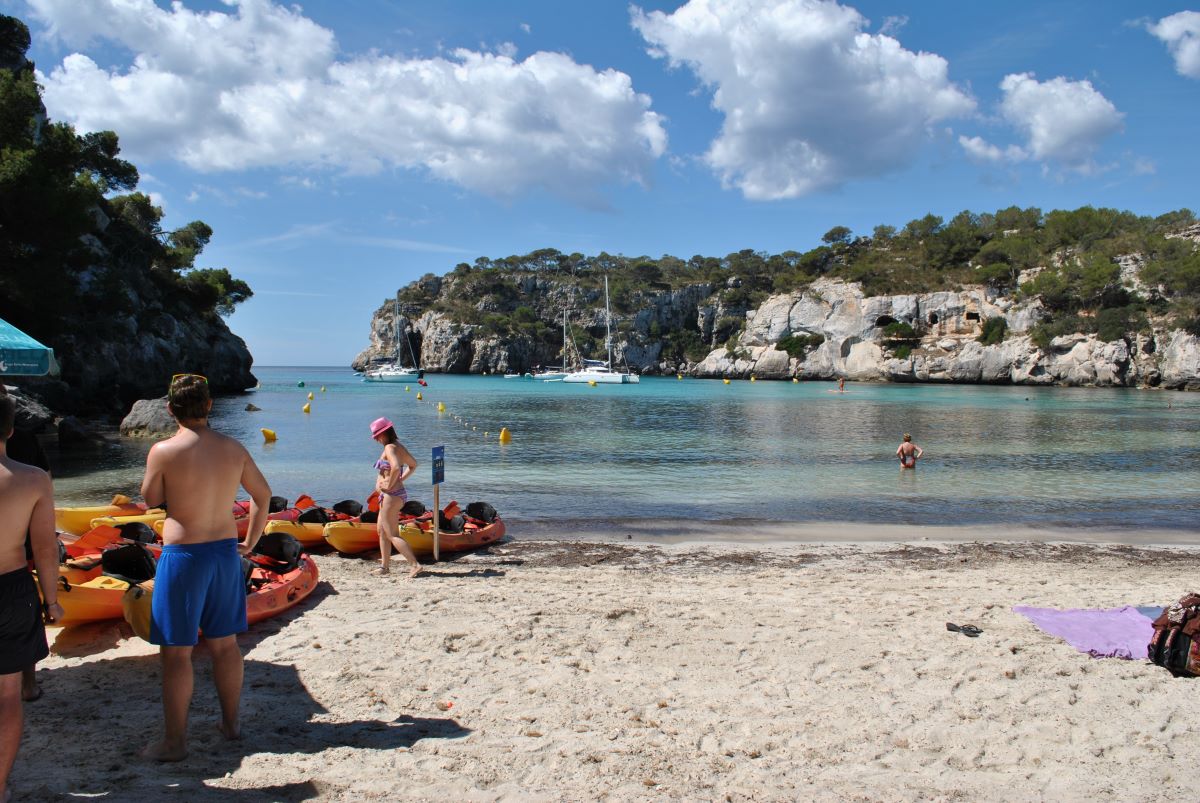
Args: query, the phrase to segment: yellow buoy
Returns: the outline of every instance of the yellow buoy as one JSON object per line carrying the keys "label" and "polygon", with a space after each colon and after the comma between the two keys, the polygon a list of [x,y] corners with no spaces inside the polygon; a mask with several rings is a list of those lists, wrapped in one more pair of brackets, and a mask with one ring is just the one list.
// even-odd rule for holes
{"label": "yellow buoy", "polygon": [[314,393],[310,391],[307,395],[307,399],[310,401],[314,399]]}
{"label": "yellow buoy", "polygon": [[423,398],[422,394],[419,391],[416,396],[417,401],[421,401]]}
{"label": "yellow buoy", "polygon": [[406,391],[404,392],[410,392],[410,388],[409,386],[405,386],[404,390]]}
{"label": "yellow buoy", "polygon": [[484,433],[484,437],[488,437],[489,436],[489,432],[485,431]]}
{"label": "yellow buoy", "polygon": [[472,431],[477,431],[477,427],[473,426],[472,427]]}
{"label": "yellow buoy", "polygon": [[793,377],[791,381],[794,383],[798,383],[798,378],[794,377]]}
{"label": "yellow buoy", "polygon": [[302,411],[307,414],[311,412],[311,406],[308,402],[302,407]]}
{"label": "yellow buoy", "polygon": [[588,385],[594,388],[597,384],[595,380],[588,380]]}
{"label": "yellow buoy", "polygon": [[750,378],[751,383],[756,381],[756,377],[752,375]]}
{"label": "yellow buoy", "polygon": [[723,383],[727,385],[730,384],[730,380],[728,378],[724,378],[723,381]]}
{"label": "yellow buoy", "polygon": [[676,378],[677,376],[677,380],[682,380],[683,378],[682,374],[677,373]]}
{"label": "yellow buoy", "polygon": [[499,442],[503,444],[507,444],[511,442],[512,438],[511,433],[507,427],[501,429],[499,436]]}
{"label": "yellow buoy", "polygon": [[437,409],[439,413],[447,411],[446,410],[444,403],[439,401],[437,405]]}
{"label": "yellow buoy", "polygon": [[326,392],[326,388],[325,386],[321,386],[320,390],[322,393]]}
{"label": "yellow buoy", "polygon": [[269,443],[275,442],[277,438],[275,431],[265,428],[263,428],[260,430],[264,438],[264,442]]}

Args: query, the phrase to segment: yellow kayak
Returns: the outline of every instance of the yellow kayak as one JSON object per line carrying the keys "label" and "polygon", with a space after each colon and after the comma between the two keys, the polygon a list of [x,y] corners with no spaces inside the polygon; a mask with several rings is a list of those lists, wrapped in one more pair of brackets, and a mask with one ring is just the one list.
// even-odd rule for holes
{"label": "yellow kayak", "polygon": [[346,554],[357,554],[378,548],[378,536],[375,524],[365,524],[358,522],[345,521],[329,523],[323,527],[323,537],[328,544],[339,552]]}
{"label": "yellow kayak", "polygon": [[[324,538],[336,550],[345,554],[357,554],[379,548],[378,535],[375,523],[366,524],[355,522],[335,522],[325,525]],[[498,540],[505,535],[505,526],[498,516],[493,523],[479,529],[472,529],[462,533],[440,533],[439,550],[447,553],[473,549]],[[401,526],[399,534],[418,556],[431,556],[433,552],[433,528],[426,530],[412,523]]]}
{"label": "yellow kayak", "polygon": [[283,533],[293,536],[303,546],[307,548],[326,545],[324,534],[325,524],[315,523],[302,523],[286,521],[268,521],[263,533]]}
{"label": "yellow kayak", "polygon": [[152,527],[158,522],[166,519],[166,512],[160,509],[153,509],[136,515],[120,516],[103,516],[91,520],[90,525],[92,529],[102,526],[115,527],[125,524],[139,522]]}
{"label": "yellow kayak", "polygon": [[138,516],[146,513],[146,508],[142,505],[130,503],[97,506],[62,508],[55,508],[55,525],[57,530],[75,535],[82,535],[92,528],[92,520],[103,517],[117,517]]}

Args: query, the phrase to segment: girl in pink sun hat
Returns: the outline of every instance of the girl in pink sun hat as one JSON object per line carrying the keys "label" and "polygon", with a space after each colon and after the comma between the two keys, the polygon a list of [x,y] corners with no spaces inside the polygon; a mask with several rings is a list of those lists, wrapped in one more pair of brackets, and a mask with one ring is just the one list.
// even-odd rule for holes
{"label": "girl in pink sun hat", "polygon": [[374,466],[377,472],[376,489],[380,494],[380,508],[377,526],[381,556],[381,567],[375,572],[383,576],[390,572],[391,547],[395,549],[410,565],[409,577],[415,577],[421,572],[421,567],[410,546],[400,537],[398,522],[401,506],[409,499],[403,483],[417,469],[417,461],[399,441],[392,421],[382,416],[370,424],[371,436],[385,448]]}

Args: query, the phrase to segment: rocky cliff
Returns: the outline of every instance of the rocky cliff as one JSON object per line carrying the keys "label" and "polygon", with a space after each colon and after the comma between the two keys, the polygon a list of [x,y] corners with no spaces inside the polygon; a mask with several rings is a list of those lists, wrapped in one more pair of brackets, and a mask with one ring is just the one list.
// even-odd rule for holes
{"label": "rocky cliff", "polygon": [[[694,331],[703,342],[712,335],[713,321],[730,317],[708,283],[639,298],[639,310],[614,317],[615,354],[636,371],[648,374],[681,372],[696,377],[832,379],[838,377],[872,381],[985,383],[1043,385],[1156,387],[1200,390],[1200,339],[1184,331],[1159,328],[1106,342],[1091,333],[1055,337],[1042,348],[1029,333],[1045,316],[1040,299],[1017,301],[984,287],[922,294],[866,296],[860,284],[821,278],[801,291],[770,296],[757,307],[744,312],[744,324],[735,341],[710,350],[700,359],[676,361],[662,359],[664,335],[683,330]],[[557,361],[557,349],[540,346],[534,339],[485,333],[484,327],[455,321],[448,313],[404,306],[398,323],[421,367],[430,372],[474,373],[517,372]],[[371,323],[371,345],[353,361],[357,370],[396,353],[392,302],[378,309]],[[568,291],[567,283],[530,283],[518,295],[521,301],[551,319]],[[572,330],[603,337],[603,306],[573,313]],[[979,339],[989,319],[1003,319],[1006,331],[1003,341],[984,345]],[[785,351],[779,344],[799,337],[810,345]],[[913,331],[905,336],[892,336],[897,324],[907,324]],[[453,291],[452,283],[445,283],[438,292]]]}
{"label": "rocky cliff", "polygon": [[249,288],[223,270],[195,269],[194,262],[213,232],[199,220],[169,232],[161,226],[163,213],[143,193],[131,192],[140,180],[135,166],[119,158],[118,138],[111,132],[95,132],[80,136],[70,126],[47,119],[32,63],[25,56],[30,44],[29,30],[20,20],[0,14],[0,75],[5,85],[5,106],[0,112],[0,250],[0,317],[54,349],[61,375],[47,378],[5,377],[56,412],[108,417],[123,414],[136,399],[162,396],[174,372],[204,373],[215,392],[236,392],[256,384],[246,343],[230,332],[220,315],[251,294]]}

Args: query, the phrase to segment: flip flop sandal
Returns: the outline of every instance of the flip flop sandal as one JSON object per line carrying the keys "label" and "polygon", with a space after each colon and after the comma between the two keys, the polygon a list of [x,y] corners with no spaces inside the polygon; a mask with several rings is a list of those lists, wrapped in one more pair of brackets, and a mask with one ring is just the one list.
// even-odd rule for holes
{"label": "flip flop sandal", "polygon": [[946,630],[953,632],[959,632],[969,637],[978,637],[983,631],[976,626],[968,624],[960,626],[950,622],[946,622]]}

